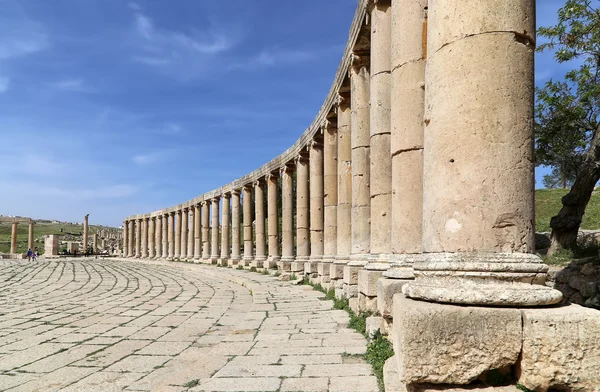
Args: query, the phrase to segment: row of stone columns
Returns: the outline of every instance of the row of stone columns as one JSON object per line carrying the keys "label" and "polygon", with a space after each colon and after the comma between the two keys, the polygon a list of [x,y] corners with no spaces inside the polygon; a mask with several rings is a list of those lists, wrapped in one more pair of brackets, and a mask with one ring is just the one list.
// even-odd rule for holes
{"label": "row of stone columns", "polygon": [[[18,226],[19,222],[13,221],[11,228],[11,233],[10,254],[17,254],[18,230]],[[34,229],[35,223],[32,221],[29,222],[28,241],[28,249],[34,249]]]}

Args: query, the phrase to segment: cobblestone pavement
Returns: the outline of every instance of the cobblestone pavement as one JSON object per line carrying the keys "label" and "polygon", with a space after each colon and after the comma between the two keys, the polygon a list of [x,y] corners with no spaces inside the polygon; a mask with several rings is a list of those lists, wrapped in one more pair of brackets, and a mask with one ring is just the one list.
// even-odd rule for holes
{"label": "cobblestone pavement", "polygon": [[348,316],[344,311],[332,309],[332,302],[319,299],[324,296],[307,286],[296,286],[273,277],[245,271],[184,263],[82,259],[34,263],[0,260],[0,390],[19,391],[293,391],[377,391],[376,380],[369,365],[356,355],[366,351],[366,341],[361,335],[347,328]]}

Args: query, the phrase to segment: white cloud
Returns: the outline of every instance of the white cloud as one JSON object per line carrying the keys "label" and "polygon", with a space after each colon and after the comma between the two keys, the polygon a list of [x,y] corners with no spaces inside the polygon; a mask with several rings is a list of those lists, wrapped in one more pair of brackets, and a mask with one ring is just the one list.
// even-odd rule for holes
{"label": "white cloud", "polygon": [[10,79],[9,78],[0,76],[0,93],[3,93],[7,91],[9,87],[10,81]]}
{"label": "white cloud", "polygon": [[65,79],[55,82],[49,84],[49,86],[56,89],[65,91],[78,92],[85,92],[90,90],[87,89],[83,80],[75,78],[68,78],[70,79]]}
{"label": "white cloud", "polygon": [[2,12],[0,15],[0,59],[4,60],[22,56],[40,51],[44,49],[48,46],[48,40],[41,26],[29,18],[23,11],[21,6],[16,2],[9,1],[1,3]]}
{"label": "white cloud", "polygon": [[151,153],[144,154],[140,154],[136,155],[131,159],[135,164],[140,166],[153,164],[160,161],[164,160],[168,156],[170,152],[168,151],[160,151]]}

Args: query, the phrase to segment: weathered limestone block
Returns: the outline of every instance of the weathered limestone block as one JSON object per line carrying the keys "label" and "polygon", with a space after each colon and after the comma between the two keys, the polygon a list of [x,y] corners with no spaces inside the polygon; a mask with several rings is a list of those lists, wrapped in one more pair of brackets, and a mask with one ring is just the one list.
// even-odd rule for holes
{"label": "weathered limestone block", "polygon": [[368,337],[372,338],[378,330],[382,332],[383,332],[383,318],[381,317],[375,316],[371,316],[366,318],[366,327],[365,329]]}
{"label": "weathered limestone block", "polygon": [[330,264],[330,270],[329,274],[331,279],[339,280],[343,279],[344,271],[345,264],[341,264],[333,263],[335,264]]}
{"label": "weathered limestone block", "polygon": [[354,266],[346,265],[344,266],[343,275],[343,281],[345,285],[358,285],[358,277],[359,273],[362,269],[362,267],[360,266]]}
{"label": "weathered limestone block", "polygon": [[410,280],[391,279],[384,278],[380,278],[377,282],[377,308],[382,316],[388,318],[392,317],[393,309],[393,297],[394,295],[402,292],[402,287],[406,284],[410,282]]}
{"label": "weathered limestone block", "polygon": [[377,282],[382,276],[383,271],[366,270],[365,269],[358,271],[358,278],[359,292],[367,296],[373,297],[377,296]]}
{"label": "weathered limestone block", "polygon": [[372,313],[375,313],[377,310],[377,297],[375,296],[368,296],[364,294],[359,291],[358,293],[359,307],[359,311],[364,311]]}
{"label": "weathered limestone block", "polygon": [[537,391],[546,391],[551,388],[559,390],[595,392],[600,391],[600,312],[575,305],[570,305],[565,307],[538,309],[528,309],[522,310],[523,318],[523,341],[522,358],[519,364],[519,382],[527,388]]}
{"label": "weathered limestone block", "polygon": [[473,307],[440,304],[411,300],[397,293],[394,297],[394,319],[393,336],[394,350],[397,356],[401,381],[406,384],[422,383],[449,384],[467,384],[476,379],[486,371],[516,364],[521,350],[522,332],[521,312],[517,309]]}

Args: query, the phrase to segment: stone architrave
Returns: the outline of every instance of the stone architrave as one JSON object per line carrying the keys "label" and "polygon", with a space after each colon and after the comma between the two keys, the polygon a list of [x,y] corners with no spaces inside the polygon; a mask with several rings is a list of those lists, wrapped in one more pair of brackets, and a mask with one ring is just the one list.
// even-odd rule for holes
{"label": "stone architrave", "polygon": [[162,238],[162,259],[166,261],[169,257],[169,214],[163,214],[162,217],[162,231],[163,229]]}
{"label": "stone architrave", "polygon": [[229,193],[225,193],[222,197],[222,211],[221,234],[221,242],[220,265],[227,265],[230,257],[230,247],[229,243],[230,227],[230,199],[231,197]]}
{"label": "stone architrave", "polygon": [[175,220],[174,225],[175,223],[174,244],[174,258],[178,260],[181,256],[181,248],[182,226],[182,217],[183,213],[182,209],[178,209],[175,214]]}
{"label": "stone architrave", "polygon": [[11,237],[11,244],[10,253],[14,255],[15,254],[17,253],[17,236],[18,226],[18,222],[12,222]]}
{"label": "stone architrave", "polygon": [[251,262],[254,258],[253,253],[253,239],[252,216],[252,192],[251,185],[246,185],[243,189],[243,226],[244,230],[243,234],[244,244],[244,256],[243,260],[245,266],[249,266]]}
{"label": "stone architrave", "polygon": [[182,260],[187,260],[188,254],[187,255],[188,245],[187,241],[188,239],[188,235],[189,213],[189,208],[183,208],[181,216],[181,230],[180,243],[181,241],[180,258]]}
{"label": "stone architrave", "polygon": [[194,252],[195,246],[195,209],[193,205],[189,207],[188,227],[187,250],[187,261],[193,261],[195,256]]}
{"label": "stone architrave", "polygon": [[35,222],[31,221],[29,223],[28,242],[28,248],[33,250],[34,248],[34,230]]}
{"label": "stone architrave", "polygon": [[304,263],[308,261],[310,256],[310,245],[309,232],[310,228],[309,219],[309,164],[308,159],[304,156],[300,155],[296,160],[296,249],[296,253],[295,262],[292,263],[291,272],[304,272]]}
{"label": "stone architrave", "polygon": [[289,165],[285,165],[281,170],[282,188],[282,255],[280,267],[279,269],[283,271],[290,271],[291,267],[291,263],[295,260],[294,251],[294,228],[293,224],[294,220],[293,205],[294,201],[293,186],[293,167]]}
{"label": "stone architrave", "polygon": [[367,263],[370,250],[370,161],[369,157],[370,151],[370,89],[370,69],[368,52],[358,52],[353,55],[350,69],[351,95],[352,106],[351,117],[352,179],[352,245],[350,261],[344,268],[344,294],[347,298],[358,297],[358,273]]}
{"label": "stone architrave", "polygon": [[330,273],[331,265],[335,260],[337,252],[337,225],[338,181],[337,144],[337,128],[334,121],[326,121],[323,127],[323,133],[324,137],[323,148],[324,161],[323,168],[324,190],[324,246],[322,262],[318,267],[318,271],[319,279],[321,284],[326,284],[330,282]]}
{"label": "stone architrave", "polygon": [[262,268],[264,262],[267,258],[266,247],[265,224],[264,201],[264,191],[265,185],[263,180],[259,179],[254,184],[255,212],[255,256],[251,264],[251,267]]}
{"label": "stone architrave", "polygon": [[210,215],[209,201],[206,200],[201,203],[202,209],[202,218],[201,216],[202,226],[201,230],[202,232],[202,259],[206,262],[208,262],[210,258],[210,244],[209,240],[210,228],[210,218],[209,213]]}
{"label": "stone architrave", "polygon": [[169,212],[168,221],[168,259],[171,260],[175,257],[175,212]]}
{"label": "stone architrave", "polygon": [[279,228],[278,205],[278,173],[271,173],[266,177],[267,181],[267,188],[268,196],[267,194],[268,234],[268,258],[264,268],[271,268],[275,267],[280,259],[279,246]]}
{"label": "stone architrave", "polygon": [[240,216],[240,190],[234,189],[231,194],[232,198],[231,202],[232,206],[231,229],[232,246],[230,262],[228,264],[234,267],[241,259],[241,255],[240,251],[241,247]]}
{"label": "stone architrave", "polygon": [[161,214],[160,214],[155,217],[155,254],[154,259],[158,259],[162,257],[162,234],[163,236],[162,222],[163,218]]}
{"label": "stone architrave", "polygon": [[143,219],[139,218],[135,220],[136,225],[135,228],[135,258],[141,258],[142,235],[142,233]]}
{"label": "stone architrave", "polygon": [[309,145],[309,170],[310,182],[309,180],[310,208],[309,216],[310,222],[310,261],[305,263],[304,270],[305,274],[317,274],[318,270],[318,264],[322,262],[324,251],[324,196],[323,161],[323,146],[321,142],[313,139]]}
{"label": "stone architrave", "polygon": [[[426,50],[427,36],[427,0],[399,0],[392,8],[392,21],[391,58],[392,66],[391,81],[392,85],[391,108],[392,194],[391,213],[392,217],[391,236],[392,255],[390,261],[390,269],[383,274],[385,278],[404,279],[414,279],[412,264],[422,256],[423,177],[424,97],[425,70],[427,54]],[[389,287],[402,287],[397,284]]]}
{"label": "stone architrave", "polygon": [[523,306],[548,305],[560,301],[562,293],[544,285],[548,268],[534,253],[534,161],[533,152],[534,98],[535,0],[519,0],[511,7],[501,7],[496,0],[484,0],[475,8],[466,2],[455,0],[428,2],[428,30],[437,34],[428,34],[425,100],[423,237],[424,261],[414,263],[416,281],[404,286],[405,293],[412,298],[440,302],[474,305]]}
{"label": "stone architrave", "polygon": [[343,282],[344,266],[348,263],[351,251],[352,225],[351,216],[352,194],[351,117],[351,101],[346,93],[340,93],[338,97],[337,114],[338,131],[337,138],[337,160],[338,166],[337,175],[338,179],[337,194],[337,242],[336,246],[337,252],[335,261],[330,267],[330,272],[331,286],[336,289],[336,297],[339,298],[343,296]]}
{"label": "stone architrave", "polygon": [[198,262],[202,256],[202,233],[201,216],[202,216],[200,204],[195,204],[194,207],[195,212],[194,215],[194,258],[195,262]]}
{"label": "stone architrave", "polygon": [[129,257],[129,249],[130,249],[128,244],[129,232],[129,223],[126,219],[123,223],[123,239],[124,237],[123,246],[123,257]]}
{"label": "stone architrave", "polygon": [[220,201],[220,197],[218,196],[211,199],[211,211],[212,215],[211,228],[211,255],[210,259],[212,264],[216,264],[219,257],[219,227],[220,207],[219,209]]}
{"label": "stone architrave", "polygon": [[148,224],[149,226],[149,217],[148,219],[147,217],[142,219],[142,230],[141,251],[141,257],[143,258],[147,258],[148,256],[148,245],[149,229]]}

